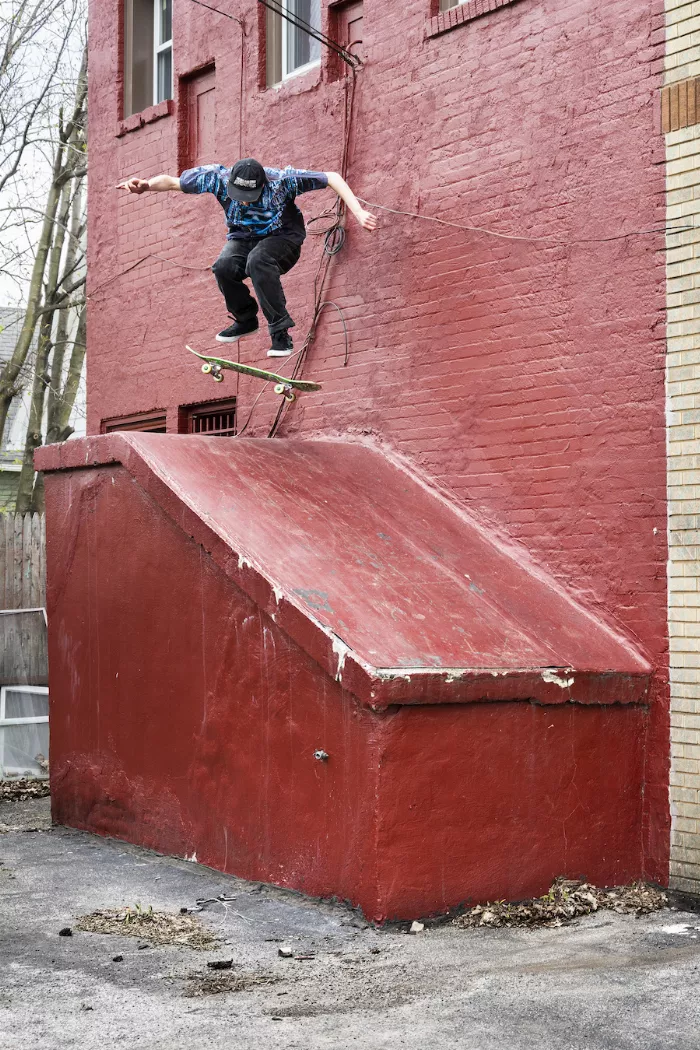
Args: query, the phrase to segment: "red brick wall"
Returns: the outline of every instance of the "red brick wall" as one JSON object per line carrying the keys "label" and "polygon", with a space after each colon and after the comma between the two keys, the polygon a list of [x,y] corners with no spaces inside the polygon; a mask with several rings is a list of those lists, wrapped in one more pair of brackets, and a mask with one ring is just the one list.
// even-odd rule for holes
{"label": "red brick wall", "polygon": [[[350,332],[350,363],[344,369],[342,329],[332,310],[326,312],[304,373],[324,382],[323,392],[300,399],[288,412],[282,433],[373,433],[405,455],[462,503],[527,546],[536,558],[601,614],[626,627],[660,663],[659,696],[665,696],[664,264],[661,236],[580,245],[509,241],[380,213],[380,229],[370,236],[350,221],[347,245],[334,263],[328,295],[344,309]],[[655,0],[518,0],[434,36],[432,0],[366,0],[364,15],[365,67],[359,75],[349,175],[351,185],[368,200],[508,233],[573,240],[653,227],[664,221],[663,168],[656,109],[663,20]],[[89,431],[97,432],[102,418],[160,408],[175,430],[178,405],[238,392],[244,422],[259,387],[228,377],[222,389],[200,374],[183,345],[208,346],[227,316],[208,268],[224,240],[222,211],[214,200],[161,194],[132,199],[112,189],[122,177],[177,171],[178,112],[119,136],[118,15],[122,0],[92,0],[90,71],[90,200]],[[342,144],[343,83],[313,72],[272,91],[260,89],[259,5],[250,0],[221,0],[246,21],[243,153],[268,162],[337,170]],[[177,0],[174,21],[175,66],[179,76],[215,60],[217,73],[217,159],[226,164],[238,156],[241,35],[237,24],[183,0]],[[648,775],[650,873],[665,878],[667,783],[666,702],[654,708]],[[298,343],[308,327],[320,241],[310,236],[298,267],[286,282]],[[278,404],[269,388],[255,410],[249,433],[266,434]],[[261,364],[267,344],[263,333],[241,344],[242,360]],[[331,194],[302,199],[307,216],[327,206]],[[149,257],[149,252],[199,269],[186,270]]]}

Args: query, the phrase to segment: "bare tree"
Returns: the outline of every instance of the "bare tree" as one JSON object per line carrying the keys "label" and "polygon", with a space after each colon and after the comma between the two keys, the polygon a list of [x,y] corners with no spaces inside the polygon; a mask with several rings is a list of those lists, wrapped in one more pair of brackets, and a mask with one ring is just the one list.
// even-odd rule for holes
{"label": "bare tree", "polygon": [[43,510],[43,485],[41,479],[36,480],[32,453],[42,443],[45,414],[48,440],[64,440],[72,431],[69,422],[80,380],[85,354],[85,307],[83,291],[85,280],[85,239],[86,219],[84,186],[87,170],[86,114],[87,98],[87,53],[85,49],[70,119],[65,123],[61,112],[52,171],[52,177],[33,269],[24,321],[11,358],[0,373],[0,436],[4,429],[10,404],[18,392],[17,386],[28,355],[34,333],[38,330],[27,431],[16,508],[19,513]]}
{"label": "bare tree", "polygon": [[49,169],[54,143],[51,132],[59,106],[73,94],[76,32],[84,23],[84,0],[0,0],[0,273],[15,280],[19,288],[22,277],[26,279],[31,261],[36,226],[41,222],[40,212],[30,206],[38,184],[44,185],[43,170]]}

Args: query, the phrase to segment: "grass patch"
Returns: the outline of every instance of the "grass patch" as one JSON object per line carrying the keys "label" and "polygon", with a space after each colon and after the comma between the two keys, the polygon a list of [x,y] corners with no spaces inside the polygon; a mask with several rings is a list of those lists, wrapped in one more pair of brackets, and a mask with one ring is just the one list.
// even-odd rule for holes
{"label": "grass patch", "polygon": [[204,997],[214,995],[245,991],[256,986],[278,983],[283,978],[268,972],[243,972],[227,971],[225,972],[213,972],[193,973],[188,976],[186,989],[184,993],[186,997]]}
{"label": "grass patch", "polygon": [[79,917],[75,924],[75,929],[86,932],[136,937],[153,945],[177,945],[199,950],[209,950],[220,944],[219,939],[195,917],[188,915],[154,911],[150,908],[145,910],[138,905],[133,908],[102,910]]}

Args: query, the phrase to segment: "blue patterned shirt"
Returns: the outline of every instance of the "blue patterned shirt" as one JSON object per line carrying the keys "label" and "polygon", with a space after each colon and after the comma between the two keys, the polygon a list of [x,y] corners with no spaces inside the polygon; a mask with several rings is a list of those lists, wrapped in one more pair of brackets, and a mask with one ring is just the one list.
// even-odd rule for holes
{"label": "blue patterned shirt", "polygon": [[295,197],[302,193],[325,188],[328,184],[326,173],[300,170],[289,167],[282,169],[264,167],[268,181],[258,202],[246,205],[230,199],[227,192],[231,169],[221,165],[213,164],[187,169],[180,176],[180,185],[183,192],[195,194],[208,193],[214,194],[224,210],[229,232],[228,239],[262,238],[273,235],[282,236],[298,244],[302,243],[306,235],[304,220],[301,212],[295,203]]}

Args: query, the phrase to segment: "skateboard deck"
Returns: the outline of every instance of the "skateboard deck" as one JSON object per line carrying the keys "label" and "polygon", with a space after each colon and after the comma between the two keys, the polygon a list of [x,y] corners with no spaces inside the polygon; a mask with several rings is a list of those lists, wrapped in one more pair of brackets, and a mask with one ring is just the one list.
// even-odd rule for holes
{"label": "skateboard deck", "polygon": [[295,390],[304,391],[316,391],[322,389],[321,384],[307,380],[300,380],[287,377],[265,370],[214,356],[201,354],[186,344],[186,349],[205,362],[202,366],[202,373],[212,375],[215,381],[222,382],[224,378],[224,370],[231,370],[270,382],[276,383],[274,389],[276,394],[284,396],[286,400],[291,401],[295,400]]}

